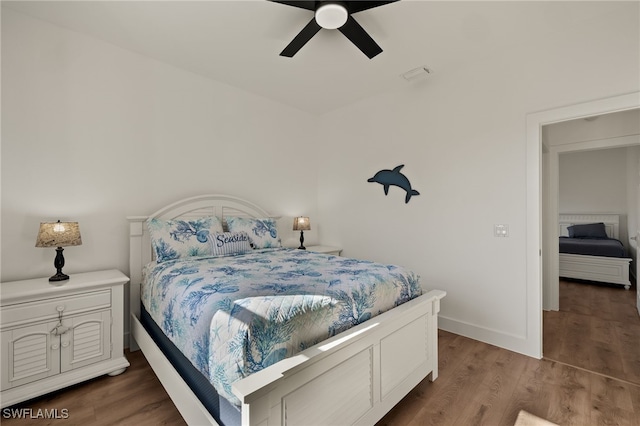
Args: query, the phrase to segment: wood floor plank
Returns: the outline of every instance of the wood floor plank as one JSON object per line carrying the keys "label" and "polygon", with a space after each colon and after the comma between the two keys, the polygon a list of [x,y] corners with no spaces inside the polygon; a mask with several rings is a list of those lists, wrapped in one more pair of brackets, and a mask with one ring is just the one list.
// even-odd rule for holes
{"label": "wood floor plank", "polygon": [[544,360],[540,361],[531,358],[526,361],[526,367],[518,382],[517,387],[505,411],[505,415],[501,423],[506,424],[515,420],[519,411],[523,409],[539,417],[547,419],[550,405],[550,397],[551,393],[548,383],[553,375],[553,370],[558,364]]}
{"label": "wood floor plank", "polygon": [[430,398],[429,403],[424,405],[418,412],[414,419],[418,424],[427,425],[455,424],[456,420],[461,414],[459,410],[452,410],[448,408],[455,405],[463,409],[468,402],[468,398],[475,393],[478,386],[478,378],[485,373],[478,364],[485,362],[488,357],[497,356],[497,352],[487,345],[477,342],[467,342],[472,349],[462,361],[460,367],[450,372],[450,379],[446,381],[437,393]]}
{"label": "wood floor plank", "polygon": [[640,324],[636,325],[633,325],[629,323],[617,323],[615,333],[619,341],[621,357],[624,373],[622,378],[634,383],[640,384]]}
{"label": "wood floor plank", "polygon": [[588,369],[592,371],[597,371],[605,375],[622,378],[625,376],[620,348],[617,341],[607,344],[591,340],[589,350],[589,362]]}
{"label": "wood floor plank", "polygon": [[565,323],[567,316],[563,313],[556,311],[546,311],[543,316],[543,331],[544,353],[549,359],[560,360],[566,325]]}
{"label": "wood floor plank", "polygon": [[591,340],[597,342],[610,345],[615,345],[617,341],[616,330],[616,326],[617,322],[609,320],[605,320],[594,316],[590,317],[591,323],[590,327],[591,329]]}
{"label": "wood floor plank", "polygon": [[[460,424],[479,425],[483,424],[490,425],[498,424],[505,414],[505,407],[515,391],[517,386],[518,380],[526,367],[527,356],[508,351],[501,351],[496,360],[490,367],[482,384],[482,390],[469,402],[470,412],[474,416],[461,417],[458,419]],[[478,395],[483,395],[479,399]]]}
{"label": "wood floor plank", "polygon": [[[586,293],[588,296],[588,311],[583,314],[591,316],[595,313],[601,318],[609,320],[614,319],[618,313],[614,308],[612,301],[611,295],[608,291],[609,287],[592,284],[582,284],[584,286],[591,286],[592,288]],[[621,288],[614,288],[613,291],[625,291]],[[581,289],[580,294],[585,294],[585,289]],[[576,284],[581,286],[581,282]],[[613,300],[616,300],[614,296]]]}
{"label": "wood floor plank", "polygon": [[[560,280],[560,312],[543,312],[544,326],[551,325],[550,329],[544,329],[543,352],[545,358],[572,365],[640,385],[640,318],[635,306],[635,286],[629,291],[616,286],[600,285]],[[590,310],[586,309],[598,301],[602,301],[602,308]]]}
{"label": "wood floor plank", "polygon": [[[467,361],[471,367],[466,367],[470,373],[460,391],[451,402],[454,406],[461,407],[456,416],[451,416],[452,422],[456,424],[478,425],[482,423],[487,412],[499,395],[500,391],[503,386],[504,376],[495,369],[500,355],[500,351],[497,347],[486,345],[486,350],[473,353],[473,359],[468,359]],[[480,399],[475,398],[478,394],[485,396]]]}
{"label": "wood floor plank", "polygon": [[639,425],[637,413],[635,413],[631,394],[628,387],[633,385],[626,384],[617,380],[600,376],[595,376],[592,382],[592,398],[591,403],[594,411],[591,420],[593,425],[606,425],[635,426]]}
{"label": "wood floor plank", "polygon": [[560,310],[564,312],[568,312],[586,315],[590,315],[593,310],[593,300],[592,293],[585,293],[583,284],[572,282],[560,281]]}
{"label": "wood floor plank", "polygon": [[590,349],[591,335],[590,318],[585,315],[571,312],[566,314],[567,317],[565,323],[566,330],[571,330],[575,331],[565,333],[563,339],[560,351],[561,357],[559,361],[570,363],[586,368],[590,366]]}
{"label": "wood floor plank", "polygon": [[101,426],[114,425],[159,425],[163,424],[180,426],[186,424],[166,393],[141,352],[131,352],[126,352],[126,356],[131,365],[123,374],[116,376],[103,376],[17,405],[11,408],[15,410],[29,410],[48,409],[68,410],[68,418],[45,420],[41,418],[7,418],[3,410],[2,426],[83,425]]}
{"label": "wood floor plank", "polygon": [[634,415],[637,424],[640,424],[640,386],[635,386],[630,384],[626,386],[629,391],[632,403]]}
{"label": "wood floor plank", "polygon": [[589,425],[591,420],[590,411],[579,408],[590,406],[591,382],[591,376],[588,372],[565,365],[559,365],[555,372],[556,376],[553,380],[553,385],[550,396],[550,404],[547,418],[552,419],[555,423],[565,426],[580,426]]}

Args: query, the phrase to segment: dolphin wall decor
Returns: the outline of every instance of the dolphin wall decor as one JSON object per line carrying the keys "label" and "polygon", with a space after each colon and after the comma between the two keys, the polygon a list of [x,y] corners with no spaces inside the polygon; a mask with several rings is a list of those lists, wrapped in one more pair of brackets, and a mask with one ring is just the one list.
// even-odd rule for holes
{"label": "dolphin wall decor", "polygon": [[418,191],[412,189],[410,182],[405,175],[399,172],[405,165],[399,165],[392,170],[384,169],[377,172],[373,177],[368,179],[368,182],[374,182],[383,185],[385,195],[388,195],[389,187],[390,185],[396,186],[406,191],[405,203],[408,203],[412,196],[416,195],[420,195]]}

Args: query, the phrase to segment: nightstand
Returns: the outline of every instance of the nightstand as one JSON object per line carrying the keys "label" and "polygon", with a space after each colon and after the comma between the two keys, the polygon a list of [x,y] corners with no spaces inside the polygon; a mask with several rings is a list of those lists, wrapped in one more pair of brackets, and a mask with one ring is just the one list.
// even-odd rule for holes
{"label": "nightstand", "polygon": [[340,256],[342,249],[338,247],[332,246],[315,245],[311,246],[308,246],[307,249],[309,251],[320,253],[333,255]]}
{"label": "nightstand", "polygon": [[53,283],[44,278],[0,283],[0,337],[2,352],[1,363],[1,406],[5,407],[26,400],[105,374],[116,375],[124,372],[129,363],[124,355],[123,341],[124,317],[124,286],[130,279],[118,270],[102,271],[70,275],[69,280]]}

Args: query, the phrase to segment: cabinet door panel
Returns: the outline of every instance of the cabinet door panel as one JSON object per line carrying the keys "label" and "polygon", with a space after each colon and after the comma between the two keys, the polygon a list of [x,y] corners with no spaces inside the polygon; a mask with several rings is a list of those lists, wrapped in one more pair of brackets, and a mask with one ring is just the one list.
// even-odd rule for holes
{"label": "cabinet door panel", "polygon": [[7,361],[2,363],[2,390],[39,380],[60,373],[60,364],[59,337],[52,334],[51,330],[56,326],[57,322],[47,322],[2,332],[2,353],[7,355]]}
{"label": "cabinet door panel", "polygon": [[101,311],[67,318],[63,320],[63,325],[70,327],[69,331],[61,336],[61,372],[63,372],[88,365],[111,358],[111,312],[108,310]]}

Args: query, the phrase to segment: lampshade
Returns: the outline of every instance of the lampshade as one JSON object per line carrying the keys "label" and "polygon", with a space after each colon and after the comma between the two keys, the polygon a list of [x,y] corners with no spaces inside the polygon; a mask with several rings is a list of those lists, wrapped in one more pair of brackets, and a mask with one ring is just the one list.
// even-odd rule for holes
{"label": "lampshade", "polygon": [[82,242],[78,222],[59,222],[52,222],[40,223],[40,226],[35,247],[61,247],[82,245]]}
{"label": "lampshade", "polygon": [[310,222],[308,217],[296,217],[294,218],[293,229],[294,231],[298,231],[310,230]]}

